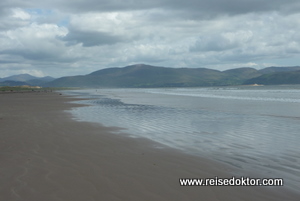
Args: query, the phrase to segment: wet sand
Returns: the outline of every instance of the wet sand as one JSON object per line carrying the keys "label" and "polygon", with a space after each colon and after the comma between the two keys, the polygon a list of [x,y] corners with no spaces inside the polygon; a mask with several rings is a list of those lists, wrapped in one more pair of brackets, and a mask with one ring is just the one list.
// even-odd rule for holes
{"label": "wet sand", "polygon": [[69,114],[63,111],[80,106],[69,102],[75,98],[61,95],[57,93],[34,92],[30,93],[0,93],[0,200],[49,201],[136,200],[211,200],[216,201],[249,200],[300,200],[300,195],[289,191],[283,187],[263,187],[217,186],[203,186],[183,187],[179,185],[179,178],[193,178],[230,177],[234,176],[234,170],[211,160],[185,154],[170,148],[161,148],[162,146],[149,140],[126,137],[110,133],[118,128],[109,128],[96,124],[74,121]]}

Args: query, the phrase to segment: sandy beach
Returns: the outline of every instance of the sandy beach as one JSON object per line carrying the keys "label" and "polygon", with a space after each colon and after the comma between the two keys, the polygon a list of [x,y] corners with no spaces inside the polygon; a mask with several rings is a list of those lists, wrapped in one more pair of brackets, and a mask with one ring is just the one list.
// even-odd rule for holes
{"label": "sandy beach", "polygon": [[234,176],[234,170],[224,165],[205,158],[189,155],[173,149],[165,147],[149,140],[123,136],[111,133],[118,128],[110,128],[87,122],[78,122],[72,119],[71,115],[64,111],[81,106],[69,102],[76,98],[62,95],[55,92],[33,92],[29,93],[0,93],[0,200],[15,201],[19,200],[30,201],[80,201],[113,200],[203,200],[208,201],[257,200],[300,200],[300,195],[283,187],[223,186],[179,186],[179,178],[227,178]]}

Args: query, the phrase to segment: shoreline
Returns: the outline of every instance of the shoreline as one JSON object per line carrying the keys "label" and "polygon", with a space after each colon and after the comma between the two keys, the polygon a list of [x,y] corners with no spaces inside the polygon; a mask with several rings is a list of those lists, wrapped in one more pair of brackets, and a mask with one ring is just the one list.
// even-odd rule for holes
{"label": "shoreline", "polygon": [[197,199],[214,200],[299,200],[300,195],[289,191],[283,187],[270,187],[208,186],[202,187],[198,186],[184,187],[179,185],[179,178],[212,178],[216,176],[226,178],[232,177],[230,169],[222,164],[216,163],[209,159],[189,155],[171,148],[158,149],[153,146],[157,143],[150,140],[139,138],[131,138],[110,133],[118,128],[109,128],[93,123],[75,121],[70,114],[64,111],[81,105],[69,102],[80,98],[61,95],[55,92],[50,93],[40,92],[38,93],[11,93],[0,94],[0,137],[1,141],[0,190],[1,198],[8,200],[52,200],[104,200],[193,200]]}

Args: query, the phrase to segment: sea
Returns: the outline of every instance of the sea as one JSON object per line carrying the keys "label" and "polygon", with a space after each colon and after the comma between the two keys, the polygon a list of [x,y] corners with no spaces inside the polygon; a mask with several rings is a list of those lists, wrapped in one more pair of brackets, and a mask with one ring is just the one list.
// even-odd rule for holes
{"label": "sea", "polygon": [[283,178],[286,187],[299,192],[300,180],[300,85],[284,85],[280,86],[242,86],[220,87],[182,88],[137,88],[87,89],[62,91],[66,94],[88,99],[75,102],[88,105],[83,107],[76,107],[70,110],[75,120],[101,123],[102,125],[122,128],[121,132],[116,134],[137,138],[146,138],[193,155],[210,158],[233,167],[238,172],[234,173],[242,176],[246,172],[256,172],[266,178]]}

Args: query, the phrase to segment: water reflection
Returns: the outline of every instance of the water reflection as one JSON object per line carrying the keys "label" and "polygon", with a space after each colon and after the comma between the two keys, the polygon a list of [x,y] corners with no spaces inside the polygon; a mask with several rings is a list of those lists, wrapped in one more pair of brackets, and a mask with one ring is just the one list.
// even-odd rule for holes
{"label": "water reflection", "polygon": [[258,90],[232,89],[214,89],[197,88],[193,89],[110,89],[94,91],[77,91],[77,95],[81,93],[86,97],[90,96],[96,99],[80,101],[93,106],[73,108],[73,113],[78,118],[85,121],[99,122],[105,125],[122,127],[126,128],[128,133],[138,136],[145,137],[194,154],[206,155],[241,169],[250,169],[272,174],[278,177],[282,176],[300,185],[300,161],[299,157],[300,151],[298,144],[300,140],[299,132],[300,128],[300,94],[298,89],[288,90],[275,89]]}

